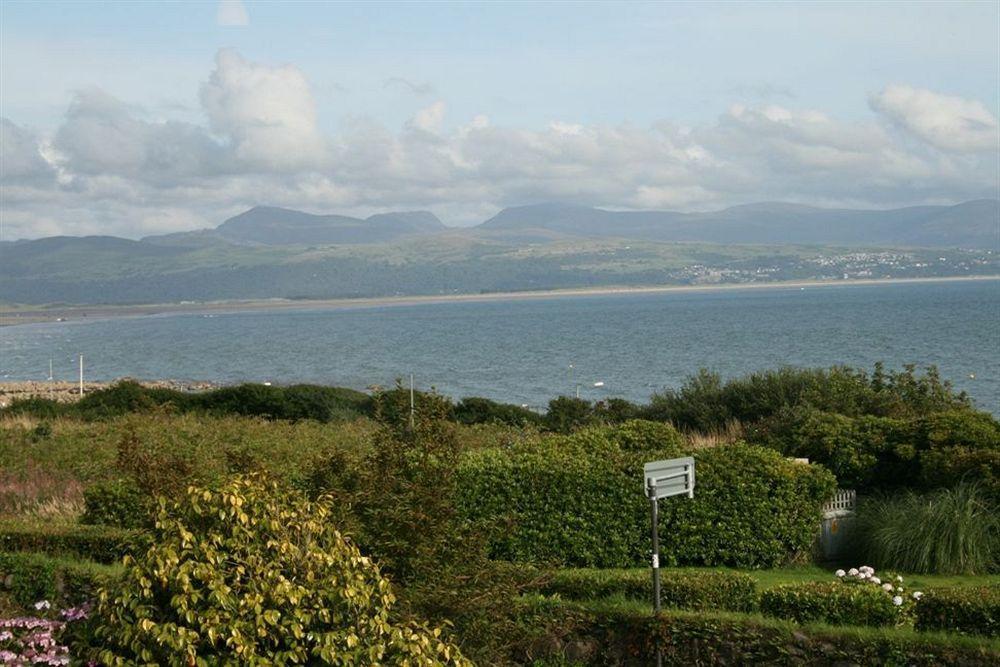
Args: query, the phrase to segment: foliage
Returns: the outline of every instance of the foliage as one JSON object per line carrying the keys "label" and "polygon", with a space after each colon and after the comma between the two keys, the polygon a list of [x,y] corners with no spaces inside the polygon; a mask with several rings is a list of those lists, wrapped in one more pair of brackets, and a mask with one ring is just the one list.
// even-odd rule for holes
{"label": "foliage", "polygon": [[903,370],[886,372],[881,364],[876,364],[872,374],[844,367],[825,369],[786,368],[753,373],[723,382],[721,376],[703,369],[680,388],[653,395],[645,413],[646,418],[672,422],[682,428],[706,431],[721,428],[729,421],[735,419],[748,424],[766,421],[784,409],[806,407],[853,417],[868,415],[890,417],[915,417],[937,412],[967,408],[971,405],[965,393],[955,393],[950,384],[941,379],[935,367],[931,366],[921,375],[913,365],[904,366]]}
{"label": "foliage", "polygon": [[454,407],[454,418],[460,423],[469,425],[494,423],[517,426],[540,425],[543,416],[527,408],[516,405],[501,403],[483,397],[468,397],[463,399]]}
{"label": "foliage", "polygon": [[353,420],[371,413],[370,398],[364,393],[344,388],[302,384],[283,387],[249,383],[194,393],[164,388],[146,387],[132,380],[121,380],[108,387],[91,392],[75,403],[60,403],[42,398],[17,399],[9,406],[0,410],[0,415],[27,415],[49,419],[59,416],[77,417],[86,420],[109,419],[129,414],[159,411],[186,412],[205,412],[216,415],[233,415],[254,416],[270,419],[300,420],[307,419],[324,422]]}
{"label": "foliage", "polygon": [[139,533],[135,531],[105,526],[93,526],[35,521],[28,522],[11,520],[0,522],[0,552],[34,552],[93,560],[99,563],[115,563],[132,550]]}
{"label": "foliage", "polygon": [[[625,449],[643,442],[642,437],[623,438],[621,434],[651,434],[647,425],[636,422],[618,431],[608,428],[586,429],[568,437],[552,437],[514,449],[469,452],[458,468],[457,502],[463,514],[473,520],[508,521],[511,527],[493,539],[492,554],[501,559],[590,567],[628,567],[644,562],[648,547],[648,502],[640,488],[643,462],[681,454],[679,441],[655,436],[646,442],[659,443],[660,449],[640,451]],[[662,564],[732,565],[742,567],[765,567],[779,565],[812,546],[821,504],[832,495],[835,485],[832,475],[821,468],[790,462],[772,450],[735,444],[696,452],[697,485],[694,499],[673,499],[661,503],[661,535],[669,535],[662,548]]]}
{"label": "foliage", "polygon": [[853,528],[857,557],[881,567],[916,573],[955,573],[980,574],[997,571],[1000,561],[1000,519],[996,507],[978,485],[962,483],[950,489],[942,489],[925,494],[905,492],[898,495],[867,498],[860,502]]}
{"label": "foliage", "polygon": [[96,612],[99,659],[106,664],[138,663],[172,665],[237,661],[243,664],[297,663],[344,664],[466,664],[459,651],[440,637],[440,632],[410,623],[398,624],[390,615],[396,598],[378,568],[330,524],[326,501],[311,502],[257,476],[236,478],[215,490],[191,487],[177,503],[162,502],[148,551],[136,558],[126,558],[126,571],[119,585],[102,591]]}
{"label": "foliage", "polygon": [[76,559],[52,557],[44,554],[15,552],[11,553],[0,552],[0,588],[10,594],[15,602],[25,609],[39,600],[47,600],[60,604],[78,604],[93,599],[100,587],[113,580],[119,572],[114,568]]}
{"label": "foliage", "polygon": [[959,588],[928,591],[916,604],[916,626],[919,631],[942,630],[967,634],[1000,637],[1000,586],[995,585],[973,588]]}
{"label": "foliage", "polygon": [[810,582],[777,586],[763,591],[760,597],[760,609],[764,614],[803,623],[818,621],[840,625],[903,625],[911,620],[913,606],[923,593],[919,592],[908,593],[905,589],[903,577],[886,573],[884,582],[869,565],[847,571],[839,570],[834,574],[840,581],[832,582]]}
{"label": "foliage", "polygon": [[118,478],[95,483],[84,490],[85,509],[80,521],[84,524],[115,526],[123,528],[140,528],[148,522],[150,511],[150,499],[131,478]]}
{"label": "foliage", "polygon": [[1000,659],[1000,642],[936,633],[919,633],[907,628],[883,627],[834,627],[819,624],[799,625],[785,620],[728,612],[702,612],[671,610],[652,617],[647,605],[599,605],[564,602],[551,604],[548,610],[549,634],[546,641],[537,641],[525,660],[566,659],[570,653],[580,657],[573,663],[600,666],[655,664],[657,648],[661,651],[663,665],[682,667],[693,665],[840,665],[881,665],[927,667],[950,664],[984,667],[995,665]]}
{"label": "foliage", "polygon": [[454,505],[455,473],[467,442],[459,436],[460,427],[450,419],[452,404],[433,392],[420,395],[411,420],[408,391],[398,388],[374,395],[375,413],[380,425],[371,448],[357,467],[358,475],[333,493],[352,507],[358,541],[364,551],[377,559],[394,581],[401,585],[401,601],[410,614],[436,622],[447,620],[453,622],[464,653],[487,663],[520,639],[521,630],[512,614],[512,601],[533,575],[523,569],[488,561],[487,549],[493,525],[472,525],[457,512]]}
{"label": "foliage", "polygon": [[[708,610],[751,611],[757,607],[757,593],[755,581],[750,575],[738,572],[681,570],[664,569],[661,578],[661,602],[664,607],[695,610]],[[652,599],[652,586],[650,570],[628,569],[624,570],[602,569],[571,569],[557,571],[549,581],[542,587],[541,592],[550,595],[556,594],[570,600],[589,600],[616,596],[647,601]]]}
{"label": "foliage", "polygon": [[595,423],[597,419],[591,402],[584,399],[565,396],[560,396],[549,401],[548,408],[543,422],[547,430],[557,433],[567,434],[579,428]]}

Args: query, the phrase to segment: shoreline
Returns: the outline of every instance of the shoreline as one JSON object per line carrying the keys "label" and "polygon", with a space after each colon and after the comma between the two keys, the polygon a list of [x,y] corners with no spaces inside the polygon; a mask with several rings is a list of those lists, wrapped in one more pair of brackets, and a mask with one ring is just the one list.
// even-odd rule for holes
{"label": "shoreline", "polygon": [[877,285],[993,281],[1000,280],[1000,275],[902,278],[782,281],[753,283],[688,285],[619,286],[555,289],[551,290],[423,295],[296,300],[284,299],[269,299],[135,305],[47,306],[4,308],[0,305],[0,327],[16,326],[52,322],[66,322],[127,317],[185,314],[224,314],[244,312],[290,311],[405,306],[447,303],[510,301],[572,297],[709,292]]}

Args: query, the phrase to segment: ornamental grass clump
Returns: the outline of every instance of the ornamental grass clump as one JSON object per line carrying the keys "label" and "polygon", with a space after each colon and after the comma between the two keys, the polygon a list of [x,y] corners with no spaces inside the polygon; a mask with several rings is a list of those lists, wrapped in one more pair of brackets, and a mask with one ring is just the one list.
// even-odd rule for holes
{"label": "ornamental grass clump", "polygon": [[217,489],[191,487],[175,504],[161,500],[149,547],[141,556],[125,558],[125,575],[116,587],[100,591],[91,656],[106,664],[192,665],[197,664],[323,664],[356,665],[430,664],[467,665],[459,650],[441,637],[441,630],[394,618],[395,595],[377,566],[334,527],[328,500],[311,501],[260,476],[236,477]]}
{"label": "ornamental grass clump", "polygon": [[962,484],[923,495],[909,492],[894,496],[872,498],[861,503],[853,530],[858,556],[880,567],[915,573],[956,574],[984,574],[997,571],[1000,566],[1000,516],[995,505],[978,484]]}

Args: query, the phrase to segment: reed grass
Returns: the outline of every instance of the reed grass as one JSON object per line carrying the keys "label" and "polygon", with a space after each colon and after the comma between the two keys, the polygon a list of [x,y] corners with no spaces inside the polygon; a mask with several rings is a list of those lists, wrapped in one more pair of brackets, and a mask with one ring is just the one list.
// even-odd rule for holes
{"label": "reed grass", "polygon": [[876,567],[914,573],[959,574],[984,574],[1000,570],[1000,518],[996,507],[978,484],[962,483],[956,486],[923,494],[907,492],[898,495],[869,498],[860,504],[854,529],[855,543],[859,558]]}

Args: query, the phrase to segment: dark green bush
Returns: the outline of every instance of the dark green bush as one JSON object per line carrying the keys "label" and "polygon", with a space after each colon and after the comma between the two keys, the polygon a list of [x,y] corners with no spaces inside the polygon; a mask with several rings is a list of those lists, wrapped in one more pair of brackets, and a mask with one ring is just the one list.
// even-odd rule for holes
{"label": "dark green bush", "polygon": [[91,600],[95,597],[99,588],[113,581],[117,574],[115,569],[84,561],[57,558],[37,553],[0,553],[0,592],[7,592],[17,604],[26,609],[38,601],[47,600],[54,605],[72,605]]}
{"label": "dark green bush", "polygon": [[38,397],[30,397],[28,398],[14,398],[9,405],[0,409],[0,416],[11,416],[26,415],[42,419],[52,419],[65,414],[67,406],[54,400]]}
{"label": "dark green bush", "polygon": [[[755,609],[757,604],[756,582],[750,575],[737,572],[707,571],[691,571],[664,569],[661,573],[661,602],[664,607],[693,610],[711,610],[750,611]],[[652,583],[650,569],[572,569],[557,571],[541,590],[546,594],[557,594],[566,599],[575,600],[592,600],[616,596],[652,602]]]}
{"label": "dark green bush", "polygon": [[460,423],[469,425],[478,424],[502,424],[514,426],[540,425],[543,416],[531,410],[517,405],[501,403],[483,397],[468,397],[462,399],[454,408],[454,419]]}
{"label": "dark green bush", "polygon": [[672,422],[682,428],[709,431],[723,428],[727,422],[736,419],[748,425],[768,419],[783,409],[805,407],[855,417],[865,415],[905,418],[970,407],[970,402],[964,393],[956,393],[948,382],[941,379],[935,367],[928,367],[921,376],[913,365],[904,366],[903,370],[887,372],[877,363],[872,374],[845,367],[822,369],[784,368],[753,373],[724,382],[718,374],[703,370],[688,380],[680,389],[654,394],[644,413],[647,418]]}
{"label": "dark green bush", "polygon": [[[601,438],[601,429],[584,431],[567,438],[551,438],[513,450],[487,450],[469,453],[458,468],[458,507],[470,520],[507,520],[511,526],[493,541],[493,555],[501,559],[589,567],[628,567],[644,564],[649,547],[648,502],[642,490],[642,464],[648,461],[680,455],[679,446],[667,444],[660,450],[640,452],[626,450],[610,436]],[[832,495],[835,485],[832,475],[823,469],[786,460],[773,450],[736,444],[697,452],[695,499],[676,498],[661,502],[661,533],[664,537],[661,561],[664,565],[728,565],[740,567],[772,567],[810,549],[819,522],[821,504]]]}
{"label": "dark green bush", "polygon": [[303,384],[287,386],[281,390],[284,395],[282,418],[294,420],[310,419],[326,422],[356,419],[360,416],[370,414],[372,408],[370,397],[364,393],[344,388]]}
{"label": "dark green bush", "polygon": [[112,527],[13,521],[1,521],[0,526],[0,552],[37,552],[52,555],[72,556],[106,564],[120,561],[123,556],[133,550],[141,532]]}
{"label": "dark green bush", "polygon": [[907,492],[893,496],[879,496],[861,499],[851,532],[857,559],[878,567],[916,573],[959,574],[980,574],[997,571],[1000,564],[1000,517],[996,506],[978,485],[962,483],[952,488],[921,494]]}
{"label": "dark green bush", "polygon": [[583,399],[566,396],[560,396],[549,401],[548,408],[543,423],[547,430],[557,433],[567,434],[581,427],[593,424],[597,421],[591,402]]}
{"label": "dark green bush", "polygon": [[122,380],[106,388],[85,394],[83,398],[71,406],[72,413],[85,419],[105,419],[131,413],[148,411],[157,406],[170,402],[183,403],[185,395],[177,391],[165,389],[153,391],[132,380]]}
{"label": "dark green bush", "polygon": [[725,612],[699,612],[671,610],[654,617],[645,609],[550,602],[544,614],[537,614],[542,621],[548,621],[551,629],[543,641],[536,641],[521,657],[521,662],[552,660],[551,664],[591,665],[605,667],[624,666],[647,666],[656,663],[656,651],[660,648],[663,666],[688,667],[692,665],[875,665],[918,667],[938,667],[942,665],[961,665],[965,667],[993,667],[1000,662],[1000,642],[934,633],[925,634],[899,628],[840,628],[813,625],[801,626],[782,620]]}
{"label": "dark green bush", "polygon": [[899,624],[904,618],[900,609],[893,604],[892,597],[876,585],[854,585],[837,582],[808,582],[800,584],[787,584],[764,590],[760,595],[760,611],[766,615],[802,623],[823,622],[838,625],[856,625],[886,626]]}
{"label": "dark green bush", "polygon": [[964,634],[1000,637],[1000,585],[943,589],[926,592],[916,605],[916,626],[919,631],[946,631]]}
{"label": "dark green bush", "polygon": [[643,411],[643,406],[631,402],[625,399],[616,397],[612,397],[604,400],[599,401],[594,404],[594,412],[597,420],[603,423],[614,424],[621,423],[626,421],[644,418]]}
{"label": "dark green bush", "polygon": [[139,528],[147,524],[151,507],[151,498],[141,490],[131,478],[119,478],[95,483],[84,490],[84,501],[85,509],[80,521],[84,524],[114,526],[122,528]]}

